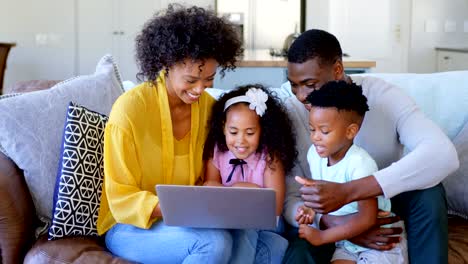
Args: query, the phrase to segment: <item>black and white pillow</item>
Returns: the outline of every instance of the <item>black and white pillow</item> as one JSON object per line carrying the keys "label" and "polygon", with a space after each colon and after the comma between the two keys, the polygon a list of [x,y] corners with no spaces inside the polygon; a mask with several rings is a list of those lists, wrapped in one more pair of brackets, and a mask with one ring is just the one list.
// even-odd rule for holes
{"label": "black and white pillow", "polygon": [[49,229],[49,240],[70,236],[87,235],[97,235],[97,230],[96,225],[99,209],[102,185],[104,173],[103,164],[103,153],[104,131],[106,123],[108,119],[106,116],[87,109],[71,102],[68,107],[67,116],[63,132],[62,147],[54,194],[52,223]]}

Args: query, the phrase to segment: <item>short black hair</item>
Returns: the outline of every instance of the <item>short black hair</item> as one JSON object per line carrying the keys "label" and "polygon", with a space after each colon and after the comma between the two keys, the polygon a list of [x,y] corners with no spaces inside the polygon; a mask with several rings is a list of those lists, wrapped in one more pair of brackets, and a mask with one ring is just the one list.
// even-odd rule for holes
{"label": "short black hair", "polygon": [[141,81],[155,81],[162,69],[169,68],[175,64],[188,59],[195,61],[201,61],[212,58],[218,62],[223,76],[225,69],[234,69],[237,59],[243,52],[241,39],[234,26],[224,18],[218,17],[214,12],[195,6],[187,8],[177,4],[171,4],[167,10],[156,13],[144,26],[141,32],[136,38],[136,60],[139,67],[139,71],[136,77]]}
{"label": "short black hair", "polygon": [[361,117],[364,117],[366,111],[370,110],[367,103],[367,98],[363,95],[362,91],[362,87],[354,83],[349,83],[345,81],[331,81],[324,84],[320,89],[312,91],[307,97],[307,101],[314,107],[333,107],[338,109],[338,111],[352,111],[356,113]]}
{"label": "short black hair", "polygon": [[288,62],[295,63],[303,63],[311,59],[319,58],[319,64],[331,65],[339,59],[342,59],[342,50],[339,42],[335,36],[325,31],[317,29],[312,29],[302,33],[292,44],[288,52]]}
{"label": "short black hair", "polygon": [[226,114],[224,107],[227,100],[234,97],[244,95],[251,88],[255,88],[260,89],[268,95],[268,99],[266,103],[267,108],[263,116],[260,117],[261,132],[259,145],[256,151],[261,153],[265,148],[272,162],[278,159],[281,161],[286,175],[293,167],[297,156],[295,135],[294,135],[292,123],[287,113],[285,108],[276,94],[260,84],[249,84],[244,86],[240,86],[222,95],[215,103],[213,107],[210,123],[210,130],[205,143],[203,156],[204,160],[208,160],[213,157],[213,151],[216,144],[221,152],[228,151],[223,130],[224,125],[226,121]]}

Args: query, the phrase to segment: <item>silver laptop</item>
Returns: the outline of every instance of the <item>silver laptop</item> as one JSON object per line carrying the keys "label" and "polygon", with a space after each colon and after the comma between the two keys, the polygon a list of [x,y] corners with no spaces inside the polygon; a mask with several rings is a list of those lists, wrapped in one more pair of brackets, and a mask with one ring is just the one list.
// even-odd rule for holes
{"label": "silver laptop", "polygon": [[200,186],[162,185],[157,185],[156,189],[165,225],[205,228],[244,229],[250,228],[272,230],[276,229],[276,206],[275,193],[274,189],[258,188],[222,187]]}

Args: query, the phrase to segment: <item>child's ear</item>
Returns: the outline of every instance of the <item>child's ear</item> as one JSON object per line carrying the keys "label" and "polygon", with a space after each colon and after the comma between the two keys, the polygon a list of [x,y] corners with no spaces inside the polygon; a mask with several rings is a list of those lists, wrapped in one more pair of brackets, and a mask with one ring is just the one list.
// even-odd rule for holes
{"label": "child's ear", "polygon": [[359,130],[359,125],[355,123],[351,123],[347,128],[346,132],[346,136],[348,140],[353,140],[354,138],[357,134]]}

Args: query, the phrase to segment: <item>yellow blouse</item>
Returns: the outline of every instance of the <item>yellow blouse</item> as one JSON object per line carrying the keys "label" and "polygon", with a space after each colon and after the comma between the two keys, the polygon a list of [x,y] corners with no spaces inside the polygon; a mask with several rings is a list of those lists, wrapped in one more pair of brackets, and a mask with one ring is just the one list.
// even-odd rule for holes
{"label": "yellow blouse", "polygon": [[158,198],[155,192],[155,184],[186,184],[193,185],[201,179],[203,171],[203,163],[202,158],[203,146],[208,130],[208,122],[214,100],[208,93],[204,92],[197,103],[191,104],[191,130],[184,138],[178,141],[173,137],[171,118],[163,74],[157,79],[157,84],[152,86],[148,83],[144,83],[123,94],[114,104],[105,130],[104,141],[104,180],[99,214],[97,222],[97,228],[100,235],[106,232],[117,222],[133,225],[142,228],[148,229],[156,219],[149,219],[158,202]]}

